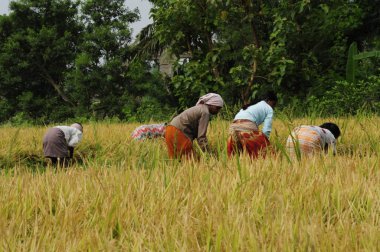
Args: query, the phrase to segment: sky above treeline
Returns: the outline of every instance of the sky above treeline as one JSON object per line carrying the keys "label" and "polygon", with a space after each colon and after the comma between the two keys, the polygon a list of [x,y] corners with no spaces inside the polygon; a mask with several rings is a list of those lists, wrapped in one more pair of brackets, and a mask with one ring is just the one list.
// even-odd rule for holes
{"label": "sky above treeline", "polygon": [[[133,37],[144,27],[149,24],[153,22],[152,21],[149,17],[149,12],[151,7],[152,7],[151,3],[147,0],[125,0],[125,3],[127,7],[131,10],[138,8],[141,16],[140,21],[131,24],[131,28],[133,29]],[[9,12],[9,3],[13,0],[0,0],[0,14],[8,14]]]}

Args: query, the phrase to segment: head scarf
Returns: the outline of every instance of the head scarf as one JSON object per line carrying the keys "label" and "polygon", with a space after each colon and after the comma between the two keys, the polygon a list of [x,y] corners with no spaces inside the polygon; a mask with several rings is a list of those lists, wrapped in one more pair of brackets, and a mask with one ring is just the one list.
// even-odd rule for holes
{"label": "head scarf", "polygon": [[213,93],[209,93],[199,98],[198,103],[197,101],[196,105],[202,104],[200,103],[202,102],[207,105],[213,105],[219,107],[223,107],[224,102],[222,98],[219,94]]}
{"label": "head scarf", "polygon": [[79,123],[75,123],[69,126],[72,127],[73,127],[79,130],[83,133],[83,128]]}

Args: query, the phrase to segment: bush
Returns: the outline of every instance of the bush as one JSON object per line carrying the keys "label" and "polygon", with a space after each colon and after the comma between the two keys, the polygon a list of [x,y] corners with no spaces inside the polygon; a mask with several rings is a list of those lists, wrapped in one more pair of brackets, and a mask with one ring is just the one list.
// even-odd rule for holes
{"label": "bush", "polygon": [[380,77],[376,76],[372,76],[365,80],[358,81],[355,83],[344,81],[337,81],[335,86],[330,90],[325,92],[324,96],[315,101],[319,103],[318,106],[323,110],[329,114],[333,115],[350,114],[355,114],[359,112],[374,112],[379,111],[380,107]]}
{"label": "bush", "polygon": [[170,117],[174,110],[174,109],[166,105],[161,104],[158,99],[148,96],[144,96],[137,102],[135,102],[139,104],[135,104],[132,102],[128,103],[124,106],[123,111],[126,121],[131,122],[150,122],[169,121]]}

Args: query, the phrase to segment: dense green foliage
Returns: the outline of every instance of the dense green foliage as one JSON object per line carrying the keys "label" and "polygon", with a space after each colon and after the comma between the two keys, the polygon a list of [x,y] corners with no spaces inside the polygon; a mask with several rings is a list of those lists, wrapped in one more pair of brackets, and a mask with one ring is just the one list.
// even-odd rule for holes
{"label": "dense green foliage", "polygon": [[[131,114],[128,109],[136,112],[141,99],[141,93],[150,95],[149,89],[155,89],[155,85],[161,85],[161,77],[149,72],[148,66],[132,60],[134,55],[131,45],[131,31],[128,25],[139,18],[138,12],[128,10],[124,6],[124,0],[104,1],[100,0],[76,1],[28,0],[10,2],[11,13],[7,16],[0,16],[0,95],[1,99],[0,108],[0,121],[10,120],[14,122],[31,121],[45,122],[60,121],[72,117],[93,118],[117,117],[122,119]],[[149,82],[150,86],[142,86],[142,82]]]}
{"label": "dense green foliage", "polygon": [[[139,13],[125,8],[123,0],[19,0],[11,2],[9,15],[0,16],[0,121],[20,122],[24,121],[43,122],[61,121],[73,117],[102,119],[106,117],[132,121],[166,120],[179,108],[191,106],[198,97],[207,92],[219,92],[230,106],[251,101],[258,98],[262,92],[272,89],[278,92],[282,106],[298,104],[300,112],[307,112],[310,107],[318,108],[330,114],[353,113],[364,108],[377,112],[380,97],[379,78],[379,57],[365,57],[353,61],[353,54],[378,51],[380,47],[380,0],[368,1],[310,1],[306,0],[290,1],[170,0],[149,0],[153,5],[151,13],[154,22],[141,31],[136,41],[132,43],[130,24],[139,19]],[[173,60],[174,76],[167,76],[151,65],[164,53],[171,55]],[[354,41],[357,45],[356,51],[348,51]],[[186,54],[188,62],[184,64],[181,57]]]}

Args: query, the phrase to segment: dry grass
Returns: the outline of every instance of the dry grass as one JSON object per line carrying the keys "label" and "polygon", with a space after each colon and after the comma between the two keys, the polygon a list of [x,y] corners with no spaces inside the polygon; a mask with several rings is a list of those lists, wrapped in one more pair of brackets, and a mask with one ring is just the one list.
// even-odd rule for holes
{"label": "dry grass", "polygon": [[380,133],[379,129],[380,117],[362,117],[334,119],[344,130],[338,146],[339,156],[316,157],[298,162],[289,162],[282,150],[290,128],[300,124],[320,124],[322,119],[300,119],[293,121],[277,119],[274,124],[273,143],[277,143],[275,155],[252,162],[246,157],[238,157],[228,160],[225,146],[228,122],[214,120],[209,130],[209,138],[214,150],[211,154],[202,155],[199,161],[168,161],[163,140],[154,140],[141,143],[131,141],[129,135],[137,124],[85,124],[85,136],[76,153],[76,161],[70,169],[64,170],[45,168],[46,162],[42,157],[41,139],[46,129],[41,127],[17,128],[0,127],[0,160],[1,164],[0,189],[0,250],[50,251],[107,250],[197,251],[318,250],[335,250],[342,251],[365,250],[375,251],[380,249],[380,172],[379,167]]}

